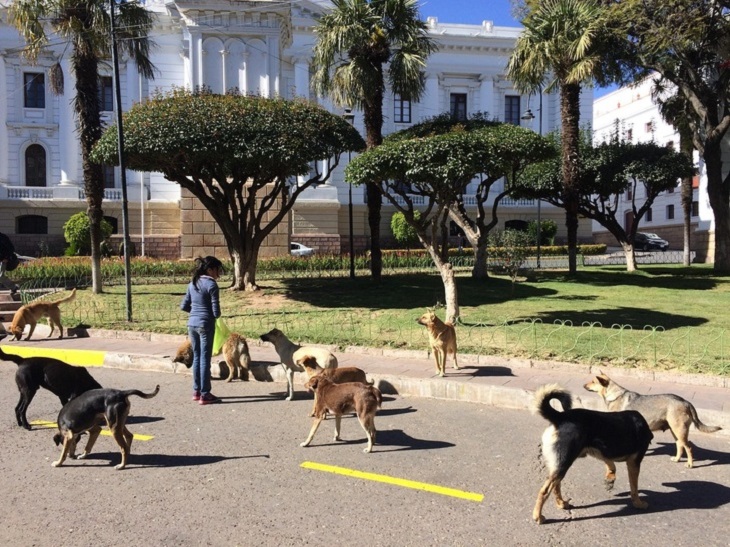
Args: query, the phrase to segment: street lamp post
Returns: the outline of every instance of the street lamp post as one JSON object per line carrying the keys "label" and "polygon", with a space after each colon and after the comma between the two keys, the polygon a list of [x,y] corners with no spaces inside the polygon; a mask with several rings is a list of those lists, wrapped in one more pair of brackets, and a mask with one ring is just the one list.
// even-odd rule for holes
{"label": "street lamp post", "polygon": [[118,142],[118,153],[121,179],[122,199],[123,241],[125,269],[126,306],[127,322],[132,322],[131,276],[129,223],[128,212],[128,203],[124,149],[122,117],[121,88],[119,74],[119,66],[115,33],[115,2],[123,0],[110,0],[110,8],[111,48],[115,89],[115,106],[117,122]]}
{"label": "street lamp post", "polygon": [[[353,217],[352,185],[353,184],[348,183],[348,204],[349,226],[349,244],[350,266],[349,274],[351,279],[355,279],[355,261],[354,250]],[[343,117],[350,125],[354,125],[354,115],[350,108],[346,108]],[[348,164],[351,160],[351,151],[348,151]]]}
{"label": "street lamp post", "polygon": [[[537,244],[536,269],[541,269],[541,201],[538,197],[537,204],[537,228],[536,232]],[[543,98],[542,87],[538,87],[539,99],[538,134],[542,137],[543,115]],[[520,117],[524,120],[532,121],[535,117],[529,107],[529,95],[528,97],[528,110]]]}

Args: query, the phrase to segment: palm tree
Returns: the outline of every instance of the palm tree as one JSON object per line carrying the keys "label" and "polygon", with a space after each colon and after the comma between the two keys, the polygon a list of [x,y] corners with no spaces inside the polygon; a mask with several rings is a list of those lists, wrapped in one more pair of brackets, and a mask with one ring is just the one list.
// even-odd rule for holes
{"label": "palm tree", "polygon": [[[391,90],[405,100],[418,101],[424,92],[423,68],[428,55],[436,49],[435,43],[428,37],[426,24],[419,19],[417,0],[333,0],[334,8],[320,19],[314,30],[317,40],[314,49],[313,65],[315,70],[312,83],[314,90],[321,95],[328,95],[337,106],[358,108],[363,111],[367,149],[381,145],[383,118],[382,108],[387,79]],[[381,197],[375,180],[365,185],[371,243],[371,272],[373,280],[380,281],[382,269],[382,256],[380,244]]]}
{"label": "palm tree", "polygon": [[[103,218],[102,202],[104,190],[102,165],[91,162],[89,158],[92,148],[102,135],[102,129],[98,91],[99,87],[98,64],[111,56],[110,16],[107,10],[108,0],[16,0],[9,5],[9,18],[26,42],[25,57],[34,63],[43,49],[49,46],[51,36],[55,35],[54,41],[61,39],[69,43],[71,68],[76,78],[74,105],[81,147],[83,178],[91,229],[92,279],[94,293],[101,293],[101,222]],[[119,4],[116,19],[118,48],[135,62],[138,70],[144,77],[153,78],[155,69],[149,58],[150,42],[147,36],[154,22],[154,15],[137,2]],[[58,63],[50,73],[51,88],[59,94],[63,92],[63,74]]]}
{"label": "palm tree", "polygon": [[563,201],[565,205],[569,255],[569,273],[574,276],[577,270],[578,188],[580,173],[579,143],[580,139],[580,94],[582,85],[593,81],[600,72],[603,48],[602,31],[605,27],[604,10],[595,0],[546,0],[541,2],[528,3],[527,15],[522,22],[525,29],[519,38],[508,65],[508,76],[522,92],[533,91],[543,86],[547,92],[558,86],[560,92]]}

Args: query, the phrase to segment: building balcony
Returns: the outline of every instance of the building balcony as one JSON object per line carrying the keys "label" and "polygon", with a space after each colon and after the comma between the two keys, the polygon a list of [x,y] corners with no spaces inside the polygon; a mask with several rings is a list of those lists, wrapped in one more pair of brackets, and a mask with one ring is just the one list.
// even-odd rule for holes
{"label": "building balcony", "polygon": [[[0,200],[19,200],[26,201],[31,200],[35,201],[40,200],[71,200],[86,201],[86,196],[84,188],[71,184],[63,184],[55,186],[45,187],[11,186],[0,184]],[[122,192],[121,188],[108,188],[104,190],[104,195],[103,199],[106,201],[122,201]],[[127,187],[129,199],[139,200],[140,192],[140,184],[128,184]],[[144,191],[145,199],[150,200],[149,191]]]}

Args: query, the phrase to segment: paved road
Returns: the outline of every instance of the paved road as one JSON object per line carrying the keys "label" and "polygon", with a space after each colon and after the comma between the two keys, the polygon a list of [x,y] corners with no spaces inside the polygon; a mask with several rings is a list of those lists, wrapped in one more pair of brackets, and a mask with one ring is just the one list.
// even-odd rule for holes
{"label": "paved road", "polygon": [[[616,491],[607,495],[602,485],[603,464],[588,458],[578,461],[565,480],[564,491],[577,507],[569,512],[557,509],[551,501],[545,508],[546,524],[540,527],[530,521],[530,513],[545,472],[538,456],[538,442],[546,422],[526,412],[464,402],[388,396],[376,420],[379,438],[372,454],[362,454],[365,437],[354,418],[343,419],[343,443],[332,443],[333,420],[323,424],[309,449],[298,447],[310,428],[311,399],[284,402],[285,383],[214,383],[214,392],[223,398],[223,404],[201,407],[189,401],[190,378],[183,375],[95,368],[90,372],[105,386],[149,390],[160,383],[162,392],[152,400],[132,399],[131,431],[154,438],[135,441],[127,470],[117,471],[111,467],[119,461],[119,452],[110,437],[101,437],[88,461],[70,461],[62,469],[49,466],[58,454],[49,430],[24,431],[14,423],[13,408],[18,396],[13,379],[15,365],[0,363],[0,430],[5,438],[0,466],[0,488],[4,495],[0,543],[8,545],[224,545],[603,545],[730,545],[726,522],[730,521],[730,438],[691,432],[697,447],[696,468],[690,470],[669,461],[671,436],[659,433],[642,470],[640,487],[651,508],[644,513],[628,508],[626,468],[620,465]],[[406,479],[484,496],[481,502],[304,468],[304,461]],[[61,405],[47,392],[41,391],[31,405],[28,419],[53,421]]]}

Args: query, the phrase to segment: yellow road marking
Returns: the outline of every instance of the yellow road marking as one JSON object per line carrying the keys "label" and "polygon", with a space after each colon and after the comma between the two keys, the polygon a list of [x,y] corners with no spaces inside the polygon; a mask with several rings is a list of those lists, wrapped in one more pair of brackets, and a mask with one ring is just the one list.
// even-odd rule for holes
{"label": "yellow road marking", "polygon": [[3,349],[6,353],[18,355],[25,358],[32,357],[51,357],[62,361],[71,364],[88,367],[99,367],[103,366],[106,351],[63,349],[58,349],[38,347],[12,346],[5,344]]}
{"label": "yellow road marking", "polygon": [[[29,423],[32,425],[37,426],[40,428],[57,428],[57,423],[48,421],[36,420]],[[134,440],[148,441],[154,438],[154,436],[142,434],[133,434]],[[101,431],[101,435],[108,436],[112,436],[110,431],[105,429]]]}
{"label": "yellow road marking", "polygon": [[321,471],[333,473],[361,479],[370,480],[404,487],[463,499],[478,502],[482,502],[484,497],[482,494],[473,493],[446,487],[389,476],[359,471],[351,469],[312,462],[303,462],[300,467]]}

